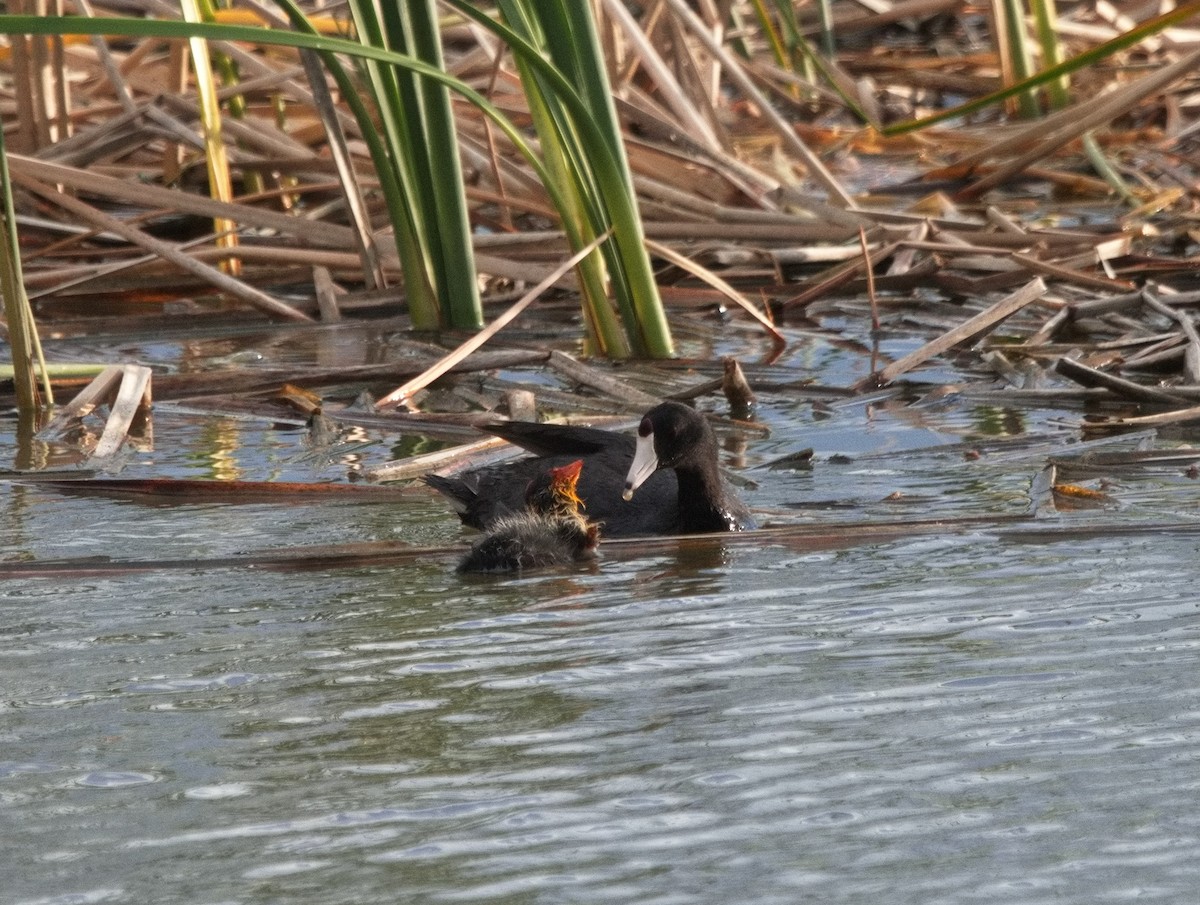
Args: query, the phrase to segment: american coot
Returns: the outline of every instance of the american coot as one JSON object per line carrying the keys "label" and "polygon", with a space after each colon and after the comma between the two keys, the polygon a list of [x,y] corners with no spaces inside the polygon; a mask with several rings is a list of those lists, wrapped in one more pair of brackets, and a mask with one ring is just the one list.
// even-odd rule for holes
{"label": "american coot", "polygon": [[457,566],[460,572],[489,572],[518,571],[570,564],[593,558],[599,538],[599,528],[580,512],[582,502],[576,490],[583,462],[576,460],[570,464],[546,470],[531,482],[526,492],[527,509],[500,517],[494,522],[485,536],[476,542]]}
{"label": "american coot", "polygon": [[[717,442],[706,420],[697,411],[679,403],[665,402],[652,409],[642,420],[639,437],[592,428],[525,422],[496,422],[485,429],[533,453],[533,457],[477,469],[451,478],[428,474],[424,480],[451,500],[465,525],[485,529],[501,516],[524,508],[523,489],[542,472],[580,458],[585,462],[578,489],[590,520],[602,524],[605,535],[610,537],[746,530],[756,527],[750,512],[719,476]],[[630,501],[623,498],[639,441],[646,450],[639,462],[641,469],[630,489],[638,491]],[[656,464],[649,464],[651,451]]]}

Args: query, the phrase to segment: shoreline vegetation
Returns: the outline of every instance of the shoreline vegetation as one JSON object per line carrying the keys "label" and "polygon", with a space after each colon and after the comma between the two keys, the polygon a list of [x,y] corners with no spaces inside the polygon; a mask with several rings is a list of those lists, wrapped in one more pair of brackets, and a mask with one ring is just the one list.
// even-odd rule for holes
{"label": "shoreline vegetation", "polygon": [[[130,1],[46,17],[15,3],[1,20],[9,263],[3,284],[13,365],[3,393],[41,431],[58,436],[105,404],[113,427],[101,457],[136,435],[154,403],[269,417],[328,418],[465,444],[469,456],[476,417],[622,419],[664,396],[689,399],[720,391],[727,361],[680,358],[676,338],[753,335],[759,354],[739,367],[755,392],[806,392],[821,400],[904,393],[920,370],[947,360],[971,373],[961,398],[1076,409],[1085,436],[1200,422],[1200,333],[1197,329],[1195,64],[1200,58],[1199,3],[1151,19],[1084,3],[1058,9],[1058,19],[999,17],[957,2],[881,4],[878,13],[835,2],[827,19],[791,4],[642,4],[600,0],[584,18],[558,3],[416,4],[381,20],[359,2],[328,10],[250,3],[234,8]],[[132,363],[82,375],[35,367],[41,338],[203,333],[276,325],[293,335],[366,320],[386,323],[394,336],[389,363],[320,369],[279,364],[158,374]],[[849,386],[820,386],[772,368],[796,328],[821,332],[872,355],[871,375]],[[472,398],[479,414],[440,412],[419,402],[439,377],[520,368],[550,372],[574,389],[530,400],[525,389]],[[923,335],[911,354],[888,359],[853,336]],[[368,475],[371,480],[408,480],[432,464],[419,458]],[[348,404],[365,388],[370,406]]]}

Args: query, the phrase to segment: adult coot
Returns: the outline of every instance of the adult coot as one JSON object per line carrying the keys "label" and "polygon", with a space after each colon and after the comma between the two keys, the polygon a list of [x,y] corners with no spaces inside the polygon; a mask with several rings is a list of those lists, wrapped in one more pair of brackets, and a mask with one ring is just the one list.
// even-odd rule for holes
{"label": "adult coot", "polygon": [[567,465],[549,469],[532,481],[526,492],[527,509],[500,517],[493,524],[486,535],[475,543],[458,565],[459,572],[488,572],[517,571],[571,564],[593,558],[599,538],[598,526],[587,519],[581,511],[582,501],[576,491],[582,465],[581,459]]}
{"label": "adult coot", "polygon": [[[524,488],[541,473],[580,458],[585,463],[577,488],[591,520],[600,523],[608,537],[746,530],[756,526],[748,510],[719,475],[717,442],[703,415],[677,402],[664,402],[644,416],[637,437],[593,428],[526,422],[495,422],[484,429],[533,453],[533,457],[477,469],[452,477],[427,475],[424,480],[452,501],[464,524],[484,530],[498,518],[525,508]],[[623,499],[638,445],[646,436],[652,438],[642,458],[633,500]],[[648,466],[651,451],[656,464]]]}

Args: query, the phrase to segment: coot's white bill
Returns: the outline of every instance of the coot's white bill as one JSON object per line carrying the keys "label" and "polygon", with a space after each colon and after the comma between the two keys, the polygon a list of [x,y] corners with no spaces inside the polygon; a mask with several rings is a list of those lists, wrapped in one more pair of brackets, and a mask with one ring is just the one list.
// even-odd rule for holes
{"label": "coot's white bill", "polygon": [[[643,435],[639,429],[639,435],[636,442],[635,454],[628,472],[622,497],[627,501],[631,499],[635,490],[649,478],[658,469],[659,463],[654,444],[654,435],[652,429]],[[643,426],[647,425],[644,420]]]}

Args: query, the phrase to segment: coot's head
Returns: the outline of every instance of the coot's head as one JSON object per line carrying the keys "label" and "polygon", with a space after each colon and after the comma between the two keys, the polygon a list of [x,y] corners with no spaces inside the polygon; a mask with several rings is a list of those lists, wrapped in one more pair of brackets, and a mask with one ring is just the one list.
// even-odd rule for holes
{"label": "coot's head", "polygon": [[717,452],[716,442],[711,429],[702,415],[693,409],[678,402],[669,401],[660,404],[646,413],[639,425],[634,458],[627,476],[623,496],[627,500],[631,499],[634,491],[658,469],[688,467],[716,469]]}
{"label": "coot's head", "polygon": [[583,465],[582,460],[577,460],[566,465],[549,469],[531,482],[526,492],[526,502],[528,507],[535,512],[546,514],[578,515],[585,505],[578,494],[577,486]]}

